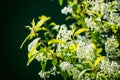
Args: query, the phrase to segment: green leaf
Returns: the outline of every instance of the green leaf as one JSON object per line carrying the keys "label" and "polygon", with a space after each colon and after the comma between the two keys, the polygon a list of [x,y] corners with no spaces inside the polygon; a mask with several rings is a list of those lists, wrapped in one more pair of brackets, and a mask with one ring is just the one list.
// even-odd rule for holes
{"label": "green leaf", "polygon": [[92,40],[96,42],[98,39],[99,41],[99,33],[97,32],[93,32],[92,35]]}
{"label": "green leaf", "polygon": [[117,40],[120,46],[120,33],[118,33],[117,36]]}
{"label": "green leaf", "polygon": [[47,62],[47,60],[42,60],[41,63],[42,70],[45,71],[46,66]]}
{"label": "green leaf", "polygon": [[106,57],[102,56],[98,58],[97,59],[95,62],[94,66],[96,67],[100,62],[101,61]]}
{"label": "green leaf", "polygon": [[78,44],[74,44],[74,43],[70,45],[69,48],[70,50],[75,51],[77,50]]}
{"label": "green leaf", "polygon": [[32,23],[32,28],[35,28],[35,19],[33,19],[31,25]]}
{"label": "green leaf", "polygon": [[38,31],[42,30],[46,31],[48,29],[44,27],[42,27],[38,29]]}
{"label": "green leaf", "polygon": [[78,79],[81,79],[82,75],[87,71],[92,69],[86,69],[82,71],[79,75]]}
{"label": "green leaf", "polygon": [[100,76],[102,79],[103,80],[108,80],[106,76],[104,74],[100,74]]}
{"label": "green leaf", "polygon": [[63,3],[63,0],[59,0],[59,3],[61,7]]}
{"label": "green leaf", "polygon": [[30,52],[34,46],[36,46],[38,42],[40,39],[41,38],[37,38],[33,40],[28,46],[28,51]]}
{"label": "green leaf", "polygon": [[93,42],[89,43],[91,44],[94,50],[96,50],[96,44]]}
{"label": "green leaf", "polygon": [[75,19],[73,17],[69,16],[68,17],[67,16],[65,20],[67,21],[71,19]]}
{"label": "green leaf", "polygon": [[36,49],[40,44],[37,43],[31,50],[28,54],[28,59],[33,55],[36,53]]}
{"label": "green leaf", "polygon": [[52,61],[53,66],[56,66],[58,61],[57,60],[55,57]]}
{"label": "green leaf", "polygon": [[40,30],[39,29],[46,21],[50,19],[50,17],[47,17],[43,15],[39,17],[40,21],[38,21],[35,27],[36,32]]}
{"label": "green leaf", "polygon": [[68,77],[67,71],[61,71],[61,75],[63,76],[64,80],[66,80]]}
{"label": "green leaf", "polygon": [[94,69],[94,67],[93,63],[89,60],[87,60],[87,61],[92,69]]}
{"label": "green leaf", "polygon": [[79,34],[88,30],[87,28],[82,28],[78,30],[74,33],[74,37],[75,36]]}
{"label": "green leaf", "polygon": [[71,71],[67,71],[69,77],[73,76],[72,75]]}
{"label": "green leaf", "polygon": [[103,49],[104,48],[97,48],[96,53],[97,54],[101,53]]}
{"label": "green leaf", "polygon": [[72,6],[72,9],[74,13],[76,13],[77,7],[76,3],[75,5]]}
{"label": "green leaf", "polygon": [[33,55],[28,59],[27,64],[28,67],[30,63],[35,59],[38,54],[39,53],[37,53]]}
{"label": "green leaf", "polygon": [[58,25],[54,22],[52,22],[48,25],[51,26],[55,26]]}
{"label": "green leaf", "polygon": [[28,39],[29,39],[30,35],[28,35],[24,40],[21,45],[20,48],[21,50],[23,46]]}
{"label": "green leaf", "polygon": [[52,39],[48,41],[48,45],[52,44],[53,43],[66,43],[64,41],[56,39]]}

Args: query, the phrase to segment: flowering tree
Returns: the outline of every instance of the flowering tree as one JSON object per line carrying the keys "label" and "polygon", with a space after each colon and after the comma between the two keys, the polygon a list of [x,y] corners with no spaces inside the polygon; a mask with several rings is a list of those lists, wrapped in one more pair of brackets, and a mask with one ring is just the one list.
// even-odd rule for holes
{"label": "flowering tree", "polygon": [[[39,62],[41,63],[41,67],[42,67],[41,71],[38,73],[40,77],[45,79],[50,77],[50,75],[54,75],[55,76],[57,74],[62,75],[65,80],[67,79],[80,80],[115,80],[120,79],[120,11],[120,0],[111,0],[113,1],[105,0],[67,0],[67,4],[66,5],[61,11],[62,14],[67,16],[65,20],[67,21],[72,20],[72,21],[69,25],[63,24],[59,25],[54,22],[46,22],[51,18],[44,15],[43,15],[39,17],[39,20],[36,24],[33,18],[31,25],[32,26],[26,26],[30,31],[30,33],[23,42],[20,48],[22,48],[23,44],[28,40],[32,40],[30,44],[28,46],[28,59],[27,66],[35,59]],[[52,66],[52,67],[47,70],[46,71],[46,67],[48,60]],[[62,6],[63,0],[59,0],[60,5]]]}

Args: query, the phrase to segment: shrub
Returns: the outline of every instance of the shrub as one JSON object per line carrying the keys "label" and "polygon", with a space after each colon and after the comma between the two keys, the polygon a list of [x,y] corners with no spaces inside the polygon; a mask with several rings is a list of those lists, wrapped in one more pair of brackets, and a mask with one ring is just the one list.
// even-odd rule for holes
{"label": "shrub", "polygon": [[[72,20],[72,21],[69,25],[63,24],[57,24],[54,22],[46,22],[51,18],[44,15],[43,15],[39,17],[39,21],[35,24],[34,18],[31,24],[31,26],[26,26],[30,31],[30,33],[23,42],[21,46],[22,49],[23,44],[28,40],[32,40],[30,44],[28,46],[28,59],[27,66],[35,59],[39,62],[41,63],[41,67],[42,67],[41,71],[38,73],[40,77],[45,79],[50,77],[50,75],[58,75],[56,74],[62,75],[65,80],[70,78],[74,80],[89,80],[93,79],[100,80],[115,80],[120,78],[120,1],[118,0],[111,0],[113,1],[105,0],[67,0],[67,4],[66,5],[61,11],[62,15],[66,15],[66,22],[70,21],[68,20]],[[52,67],[47,70],[46,71],[46,66],[48,61],[50,61],[52,65]],[[59,0],[60,6],[62,6],[63,0]]]}

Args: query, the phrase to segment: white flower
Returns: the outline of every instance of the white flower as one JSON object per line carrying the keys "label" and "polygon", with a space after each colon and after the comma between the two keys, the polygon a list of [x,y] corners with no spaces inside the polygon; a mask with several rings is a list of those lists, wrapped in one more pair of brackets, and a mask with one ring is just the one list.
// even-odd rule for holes
{"label": "white flower", "polygon": [[78,46],[77,53],[77,57],[80,59],[84,59],[93,61],[95,57],[95,53],[93,48],[91,44],[86,42],[84,42],[80,40]]}
{"label": "white flower", "polygon": [[49,78],[50,74],[50,72],[49,71],[45,72],[41,70],[38,74],[41,76],[39,77],[46,79],[46,77]]}
{"label": "white flower", "polygon": [[[71,39],[72,31],[71,30],[67,30],[67,26],[63,25],[62,26],[61,24],[60,29],[58,33],[56,38],[60,40],[62,40],[66,42],[66,41]],[[57,50],[58,52],[61,51],[62,48],[66,48],[68,47],[64,45],[66,44],[59,43],[57,47]]]}
{"label": "white flower", "polygon": [[72,7],[70,6],[66,7],[64,7],[61,11],[61,13],[67,15],[68,13],[72,13]]}
{"label": "white flower", "polygon": [[38,74],[39,74],[41,78],[45,78],[46,74],[46,73],[41,70]]}
{"label": "white flower", "polygon": [[120,70],[120,65],[117,64],[119,63],[112,61],[111,64],[109,59],[105,59],[101,61],[100,67],[101,71],[99,72],[106,74],[104,75],[108,75],[110,77],[116,73],[118,73],[120,71],[119,68]]}
{"label": "white flower", "polygon": [[[98,31],[100,27],[100,24],[98,28],[97,24],[92,20],[92,17],[89,18],[85,18],[85,23],[87,23],[87,27],[91,29],[92,30]],[[98,17],[97,20],[100,20]]]}
{"label": "white flower", "polygon": [[53,67],[52,67],[51,71],[50,69],[51,74],[55,76],[55,75],[60,73],[59,71],[58,73],[56,66],[55,66]]}
{"label": "white flower", "polygon": [[110,37],[112,38],[107,38],[107,40],[105,44],[105,51],[106,51],[108,56],[112,54],[115,54],[116,53],[116,49],[119,45],[117,41],[117,38],[116,40],[114,36]]}
{"label": "white flower", "polygon": [[63,70],[63,71],[72,69],[73,65],[68,62],[65,61],[61,63],[60,66],[61,70]]}
{"label": "white flower", "polygon": [[40,54],[36,56],[36,60],[38,61],[42,61],[42,60],[46,59],[46,56],[43,55],[43,53],[38,53]]}

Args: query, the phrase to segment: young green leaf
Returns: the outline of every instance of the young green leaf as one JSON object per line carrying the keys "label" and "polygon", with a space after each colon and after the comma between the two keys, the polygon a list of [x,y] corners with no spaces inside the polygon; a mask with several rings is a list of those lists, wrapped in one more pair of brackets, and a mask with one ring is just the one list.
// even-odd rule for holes
{"label": "young green leaf", "polygon": [[52,39],[48,41],[48,45],[52,44],[53,43],[66,43],[64,41],[56,39]]}
{"label": "young green leaf", "polygon": [[35,19],[33,19],[31,24],[33,29],[34,27],[35,29]]}
{"label": "young green leaf", "polygon": [[46,66],[47,62],[47,60],[42,60],[41,63],[42,70],[45,71]]}
{"label": "young green leaf", "polygon": [[93,63],[89,60],[87,60],[87,61],[92,69],[94,69],[94,67]]}
{"label": "young green leaf", "polygon": [[69,48],[70,50],[75,51],[77,50],[78,44],[74,44],[74,43],[70,45]]}
{"label": "young green leaf", "polygon": [[117,40],[120,46],[120,33],[118,33],[117,36]]}
{"label": "young green leaf", "polygon": [[58,25],[54,22],[52,22],[48,25],[51,26],[55,26]]}
{"label": "young green leaf", "polygon": [[35,54],[29,58],[27,62],[27,66],[29,66],[30,63],[35,59],[38,54],[37,53]]}
{"label": "young green leaf", "polygon": [[100,62],[101,61],[106,57],[102,56],[98,58],[97,59],[95,62],[94,66],[96,67]]}
{"label": "young green leaf", "polygon": [[69,77],[67,73],[67,71],[61,71],[61,75],[63,76],[64,80],[65,80]]}
{"label": "young green leaf", "polygon": [[89,44],[91,44],[94,50],[96,50],[96,44],[92,42]]}
{"label": "young green leaf", "polygon": [[30,51],[28,54],[28,59],[33,55],[36,53],[37,53],[37,52],[36,48],[41,44],[37,43]]}
{"label": "young green leaf", "polygon": [[79,34],[88,30],[87,28],[82,28],[78,30],[74,33],[74,37],[75,36]]}
{"label": "young green leaf", "polygon": [[98,39],[99,41],[99,32],[93,32],[92,35],[92,40],[96,42]]}
{"label": "young green leaf", "polygon": [[108,79],[104,74],[100,74],[100,76],[102,79],[103,80],[108,80]]}
{"label": "young green leaf", "polygon": [[52,61],[53,66],[56,66],[57,64],[57,59],[55,57]]}
{"label": "young green leaf", "polygon": [[73,12],[76,13],[77,7],[77,5],[75,3],[72,7]]}
{"label": "young green leaf", "polygon": [[23,46],[28,39],[29,39],[30,35],[28,35],[22,43],[20,47],[21,50]]}
{"label": "young green leaf", "polygon": [[98,54],[102,52],[103,48],[97,48],[96,54]]}
{"label": "young green leaf", "polygon": [[63,0],[59,0],[59,3],[61,7],[63,3]]}
{"label": "young green leaf", "polygon": [[35,27],[36,32],[40,30],[39,29],[46,21],[50,19],[50,17],[47,17],[43,15],[39,17],[40,21],[38,21]]}

